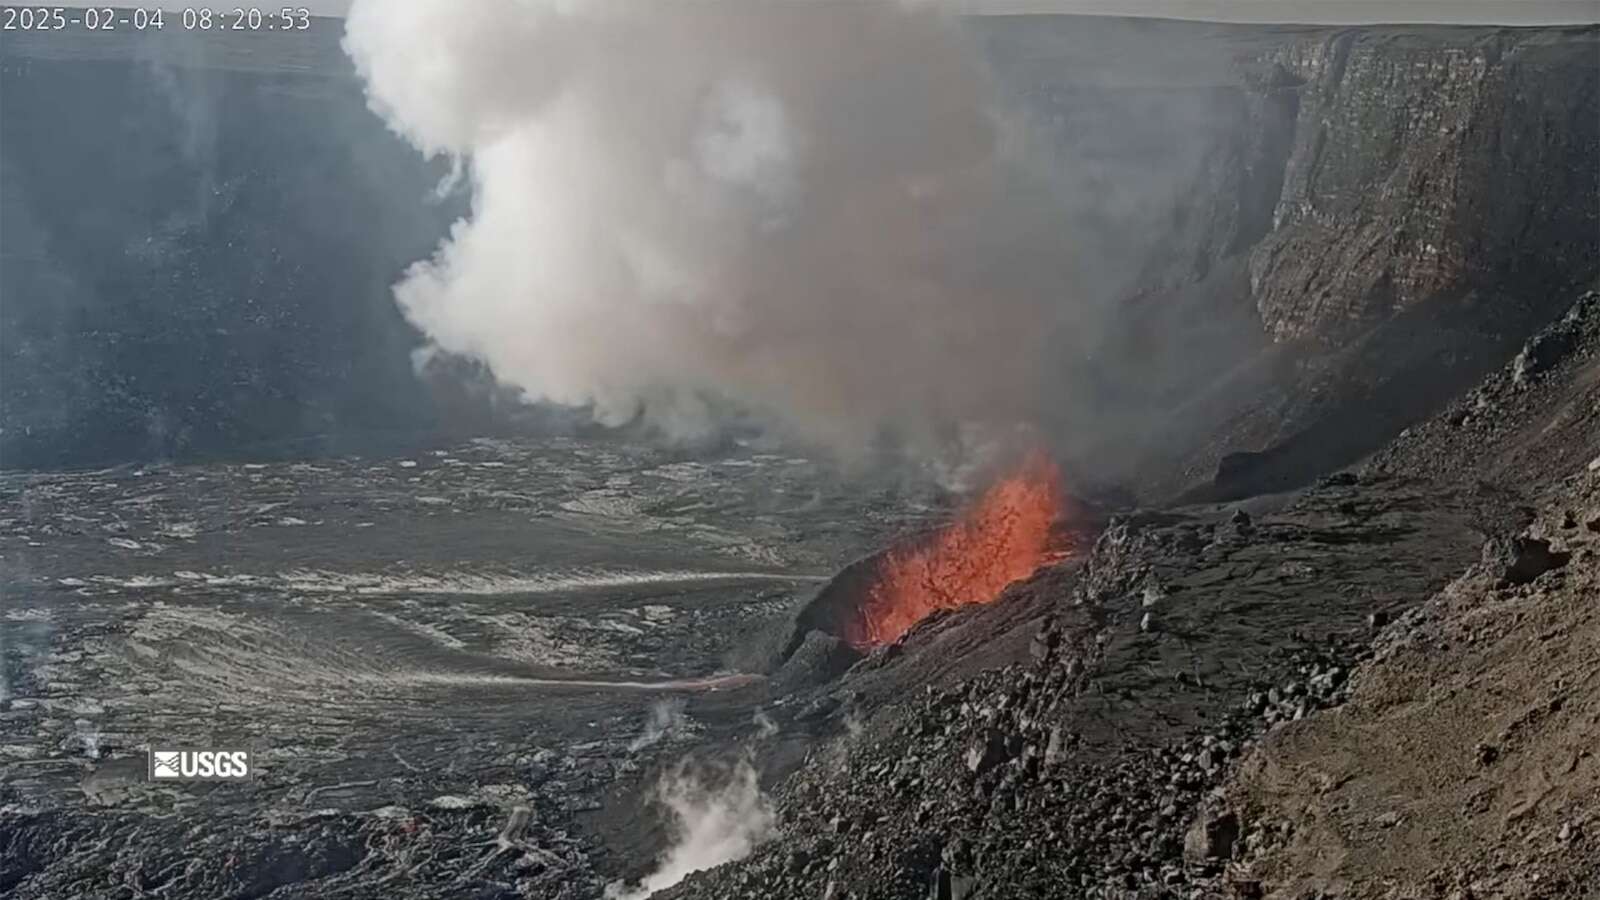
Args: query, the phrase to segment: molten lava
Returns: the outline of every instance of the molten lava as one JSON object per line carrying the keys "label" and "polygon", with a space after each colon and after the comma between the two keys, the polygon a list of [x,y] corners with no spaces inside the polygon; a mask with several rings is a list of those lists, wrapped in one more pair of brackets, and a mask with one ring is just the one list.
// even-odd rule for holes
{"label": "molten lava", "polygon": [[1052,541],[1052,527],[1062,512],[1061,476],[1053,462],[1041,452],[1029,455],[1018,468],[987,489],[958,519],[916,544],[887,551],[878,564],[873,582],[842,637],[861,651],[893,641],[934,611],[994,601],[1004,588],[1065,555]]}

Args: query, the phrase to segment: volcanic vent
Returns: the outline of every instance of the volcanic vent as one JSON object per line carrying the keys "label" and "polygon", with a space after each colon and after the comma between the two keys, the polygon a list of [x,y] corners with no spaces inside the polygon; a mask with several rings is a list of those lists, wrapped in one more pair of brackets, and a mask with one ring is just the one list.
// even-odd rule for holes
{"label": "volcanic vent", "polygon": [[858,651],[865,652],[898,639],[920,621],[938,611],[993,602],[1008,585],[1027,578],[1042,567],[1071,555],[1077,542],[1060,472],[1048,455],[1036,450],[983,491],[946,526],[902,541],[884,551],[850,565],[822,589],[800,618],[797,638],[814,629],[833,634]]}

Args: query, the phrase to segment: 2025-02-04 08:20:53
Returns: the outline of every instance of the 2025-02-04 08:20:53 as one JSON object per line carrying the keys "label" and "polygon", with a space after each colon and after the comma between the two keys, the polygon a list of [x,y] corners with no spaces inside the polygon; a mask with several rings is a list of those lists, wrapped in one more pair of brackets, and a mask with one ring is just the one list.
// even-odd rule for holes
{"label": "2025-02-04 08:20:53", "polygon": [[161,32],[170,27],[182,31],[223,31],[246,32],[305,31],[310,29],[312,17],[307,7],[282,7],[274,9],[253,7],[186,7],[181,9],[92,7],[80,8],[42,6],[0,6],[0,31],[55,31],[78,30],[101,32],[124,30]]}

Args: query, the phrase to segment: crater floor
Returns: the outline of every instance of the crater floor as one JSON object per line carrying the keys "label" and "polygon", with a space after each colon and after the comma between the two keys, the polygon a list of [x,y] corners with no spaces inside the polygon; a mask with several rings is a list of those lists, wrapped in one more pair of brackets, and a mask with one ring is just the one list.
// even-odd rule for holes
{"label": "crater floor", "polygon": [[[403,458],[236,465],[160,466],[0,476],[0,578],[0,811],[6,890],[25,880],[20,896],[127,895],[185,878],[185,895],[255,896],[282,884],[329,878],[372,886],[385,864],[349,846],[373,833],[496,829],[517,804],[539,809],[538,827],[572,829],[541,846],[587,873],[596,854],[575,815],[637,817],[640,797],[612,790],[620,782],[649,782],[642,770],[724,728],[748,730],[768,692],[761,674],[740,671],[740,642],[786,612],[851,555],[940,514],[939,491],[842,478],[818,462],[746,449],[694,462],[634,446],[483,440]],[[151,784],[143,777],[148,744],[253,747],[259,776],[246,785]],[[453,861],[440,863],[443,883],[474,877]],[[445,860],[472,842],[440,837]],[[159,845],[193,827],[207,837]],[[535,877],[567,870],[545,859]]]}

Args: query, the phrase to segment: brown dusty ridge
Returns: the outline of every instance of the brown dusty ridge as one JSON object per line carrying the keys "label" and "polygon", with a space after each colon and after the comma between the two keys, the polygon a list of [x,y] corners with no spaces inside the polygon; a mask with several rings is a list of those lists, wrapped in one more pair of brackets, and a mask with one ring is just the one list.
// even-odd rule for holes
{"label": "brown dusty ridge", "polygon": [[1598,456],[1585,472],[1569,480],[1511,546],[1489,545],[1482,561],[1381,635],[1375,657],[1354,671],[1350,699],[1343,707],[1282,727],[1268,736],[1226,787],[1226,802],[1244,826],[1244,859],[1232,868],[1235,882],[1271,885],[1270,897],[1597,897],[1600,891],[1600,461]]}

